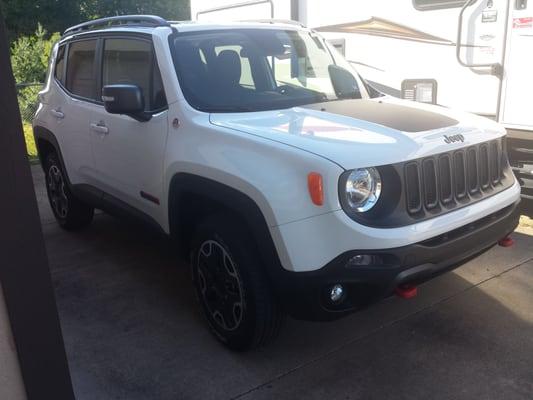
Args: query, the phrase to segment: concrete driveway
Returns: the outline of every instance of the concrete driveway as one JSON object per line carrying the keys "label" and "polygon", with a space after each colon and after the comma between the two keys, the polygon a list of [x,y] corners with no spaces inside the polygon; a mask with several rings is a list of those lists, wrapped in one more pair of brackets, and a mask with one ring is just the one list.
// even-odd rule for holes
{"label": "concrete driveway", "polygon": [[104,214],[98,214],[90,228],[80,233],[66,233],[56,225],[45,197],[44,179],[39,167],[32,167],[65,342],[77,399],[327,399],[533,399],[533,221],[526,219],[514,236],[517,244],[511,248],[497,247],[470,263],[421,287],[417,298],[410,300],[391,298],[367,310],[333,323],[315,323],[287,320],[279,340],[268,348],[245,354],[235,354],[224,349],[209,334],[194,296],[187,267],[177,262],[169,244],[159,238]]}

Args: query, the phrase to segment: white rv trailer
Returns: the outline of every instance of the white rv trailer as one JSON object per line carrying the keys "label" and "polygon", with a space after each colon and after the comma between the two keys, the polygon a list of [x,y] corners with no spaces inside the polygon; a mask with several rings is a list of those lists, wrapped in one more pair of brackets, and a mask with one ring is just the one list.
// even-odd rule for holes
{"label": "white rv trailer", "polygon": [[434,103],[486,116],[497,120],[507,128],[509,151],[514,170],[523,185],[523,196],[533,200],[533,0],[282,0],[260,0],[237,3],[233,0],[191,0],[192,17],[201,20],[291,19],[320,31],[356,68],[361,75],[375,87],[384,93],[417,101]]}

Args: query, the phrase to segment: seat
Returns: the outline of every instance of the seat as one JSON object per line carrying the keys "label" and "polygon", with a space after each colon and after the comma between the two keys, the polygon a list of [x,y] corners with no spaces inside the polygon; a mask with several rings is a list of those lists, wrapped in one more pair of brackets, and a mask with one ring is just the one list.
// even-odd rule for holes
{"label": "seat", "polygon": [[218,55],[214,63],[214,67],[211,71],[211,79],[214,86],[216,88],[220,91],[220,94],[229,95],[244,95],[247,91],[240,85],[241,73],[242,73],[241,60],[239,54],[233,50],[223,50]]}

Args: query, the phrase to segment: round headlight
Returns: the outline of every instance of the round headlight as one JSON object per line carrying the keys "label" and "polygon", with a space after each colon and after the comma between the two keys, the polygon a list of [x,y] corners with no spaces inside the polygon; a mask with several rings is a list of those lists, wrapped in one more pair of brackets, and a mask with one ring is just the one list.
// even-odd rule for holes
{"label": "round headlight", "polygon": [[361,168],[350,172],[347,178],[345,187],[346,195],[346,203],[353,211],[360,212],[364,212],[370,210],[377,202],[381,193],[381,178],[376,168]]}

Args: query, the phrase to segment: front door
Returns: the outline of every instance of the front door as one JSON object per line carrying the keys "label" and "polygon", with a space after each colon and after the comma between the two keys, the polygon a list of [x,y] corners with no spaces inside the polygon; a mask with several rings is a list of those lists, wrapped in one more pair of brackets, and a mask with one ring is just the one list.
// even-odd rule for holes
{"label": "front door", "polygon": [[103,191],[150,215],[154,215],[159,204],[163,186],[163,165],[168,129],[168,113],[165,95],[151,40],[137,38],[108,38],[103,41],[102,86],[117,84],[134,84],[141,88],[145,101],[145,109],[153,115],[149,122],[139,122],[128,116],[108,114],[102,105],[91,114],[90,127],[92,138],[96,180]]}

